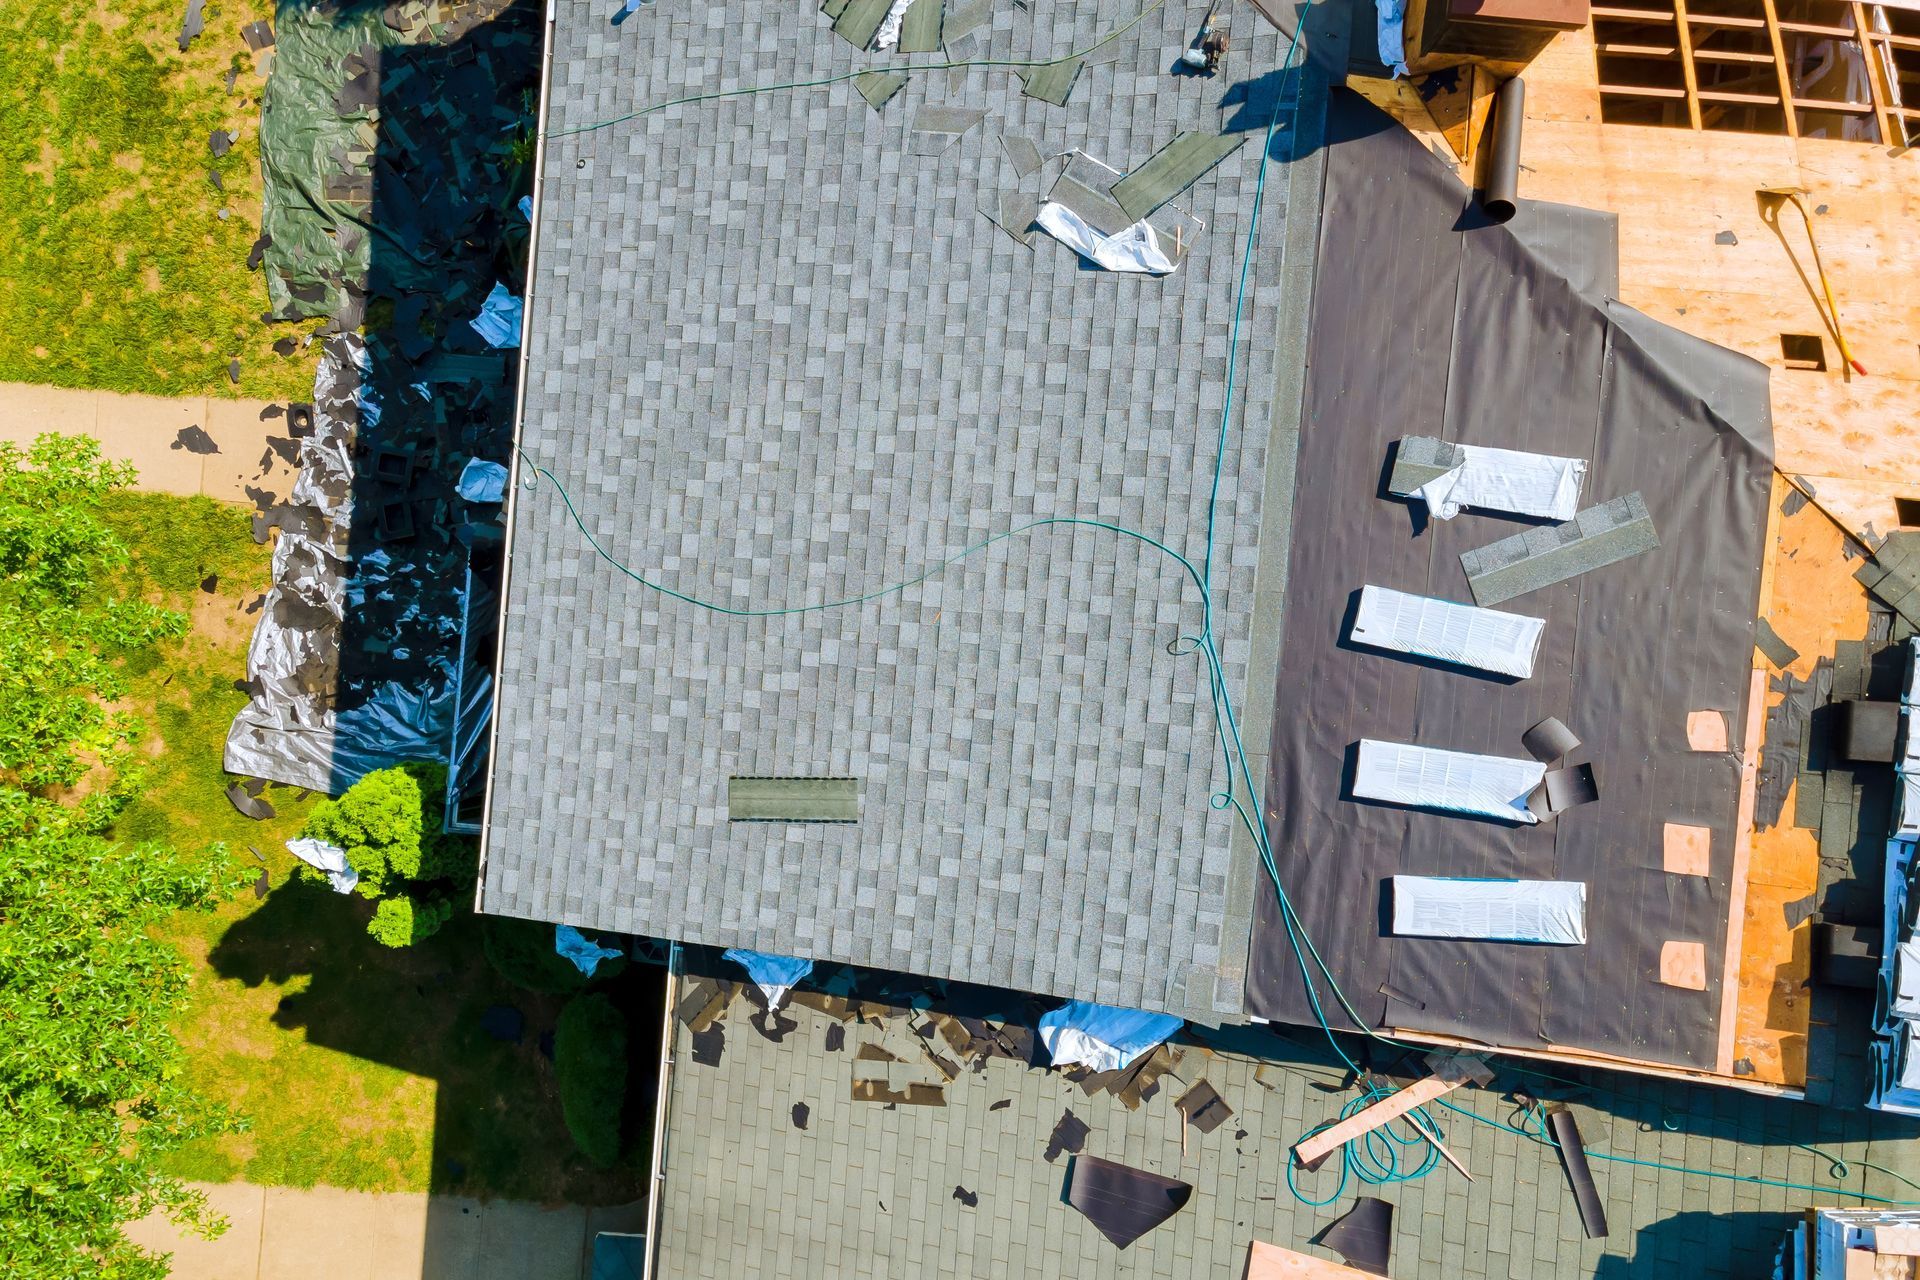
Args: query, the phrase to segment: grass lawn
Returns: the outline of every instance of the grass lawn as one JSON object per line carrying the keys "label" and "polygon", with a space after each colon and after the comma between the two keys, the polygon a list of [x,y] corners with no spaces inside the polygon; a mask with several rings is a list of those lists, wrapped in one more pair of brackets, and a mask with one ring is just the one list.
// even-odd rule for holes
{"label": "grass lawn", "polygon": [[[266,868],[273,886],[263,901],[250,894],[213,915],[182,914],[164,932],[195,961],[191,1010],[179,1028],[198,1088],[249,1113],[252,1131],[200,1144],[173,1158],[172,1171],[191,1178],[402,1191],[443,1191],[589,1204],[637,1199],[644,1177],[644,1152],[611,1171],[595,1171],[574,1150],[564,1127],[550,1062],[538,1048],[539,1033],[553,1029],[562,1000],[517,989],[498,976],[482,954],[478,920],[463,912],[430,941],[401,951],[379,946],[363,932],[372,903],[289,878],[293,862],[282,846],[317,799],[280,786],[265,793],[280,815],[263,823],[245,819],[225,799],[220,747],[244,695],[235,691],[254,617],[244,611],[267,584],[269,550],[252,543],[246,511],[200,499],[125,493],[112,499],[110,519],[135,552],[138,569],[175,608],[190,609],[194,629],[137,677],[134,701],[153,731],[151,784],[118,824],[117,835],[182,843],[224,840],[247,865]],[[500,1003],[524,1013],[527,1033],[519,1044],[496,1042],[482,1028],[482,1013]],[[633,1042],[650,1046],[654,1028],[639,1022]],[[219,577],[210,593],[199,585],[209,573]]]}
{"label": "grass lawn", "polygon": [[[272,18],[272,0],[206,0],[204,31],[183,55],[176,46],[185,0],[102,0],[76,5],[53,0],[12,0],[0,5],[0,380],[167,395],[206,394],[306,399],[316,352],[277,357],[269,345],[294,329],[260,322],[268,305],[263,280],[244,265],[260,223],[261,177],[257,141],[261,78],[239,32],[247,22]],[[236,136],[226,156],[212,156],[208,136],[218,128]],[[241,360],[239,385],[229,382],[227,364]]]}

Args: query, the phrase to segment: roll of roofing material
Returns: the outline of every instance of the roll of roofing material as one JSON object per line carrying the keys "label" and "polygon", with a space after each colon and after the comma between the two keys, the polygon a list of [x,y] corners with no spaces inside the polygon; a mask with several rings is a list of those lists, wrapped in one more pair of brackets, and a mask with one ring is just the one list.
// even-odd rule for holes
{"label": "roll of roofing material", "polygon": [[1525,104],[1525,83],[1518,76],[1502,83],[1495,95],[1491,148],[1488,155],[1482,199],[1483,210],[1495,221],[1504,223],[1514,216],[1517,206],[1517,188]]}

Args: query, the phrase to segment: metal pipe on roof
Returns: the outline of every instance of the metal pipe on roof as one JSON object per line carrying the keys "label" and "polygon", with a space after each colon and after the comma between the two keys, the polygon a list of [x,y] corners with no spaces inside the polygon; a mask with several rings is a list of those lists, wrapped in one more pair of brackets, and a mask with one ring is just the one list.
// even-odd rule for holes
{"label": "metal pipe on roof", "polygon": [[1520,77],[1513,77],[1501,85],[1495,93],[1492,144],[1489,151],[1482,197],[1482,208],[1493,221],[1504,223],[1516,213],[1519,164],[1525,105],[1525,83]]}

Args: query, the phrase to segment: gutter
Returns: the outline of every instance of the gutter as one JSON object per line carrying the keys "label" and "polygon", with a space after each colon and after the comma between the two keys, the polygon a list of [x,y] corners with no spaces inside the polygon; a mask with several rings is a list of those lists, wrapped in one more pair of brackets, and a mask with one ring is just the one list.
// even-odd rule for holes
{"label": "gutter", "polygon": [[641,1280],[651,1280],[656,1273],[658,1253],[657,1234],[660,1201],[664,1182],[664,1170],[673,1068],[673,1041],[676,1005],[678,1000],[681,950],[680,942],[670,942],[664,983],[665,999],[663,1008],[654,1123],[647,1186],[644,1256]]}
{"label": "gutter", "polygon": [[[537,313],[536,300],[537,264],[543,210],[542,193],[556,26],[556,0],[547,0],[539,96],[535,119],[536,149],[533,161],[532,203],[523,309],[523,326],[519,351],[508,482],[503,517],[505,524],[495,634],[504,638],[511,576],[515,517],[520,487],[520,449],[528,389],[532,322]],[[496,644],[491,702],[488,713],[486,781],[480,825],[480,843],[474,903],[475,912],[482,911],[493,807],[501,688],[501,645]]]}

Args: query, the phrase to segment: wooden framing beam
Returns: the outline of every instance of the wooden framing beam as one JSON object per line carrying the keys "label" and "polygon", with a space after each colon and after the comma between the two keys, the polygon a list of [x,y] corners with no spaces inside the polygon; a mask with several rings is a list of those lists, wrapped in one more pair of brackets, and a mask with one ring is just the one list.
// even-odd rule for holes
{"label": "wooden framing beam", "polygon": [[1597,89],[1601,94],[1678,100],[1685,99],[1687,95],[1684,90],[1661,87],[1600,84]]}
{"label": "wooden framing beam", "polygon": [[1798,139],[1798,124],[1795,112],[1790,105],[1792,90],[1779,23],[1775,0],[1762,0],[1764,13],[1764,24],[1768,33],[1773,53],[1787,136]]}
{"label": "wooden framing beam", "polygon": [[1672,0],[1675,12],[1676,41],[1680,54],[1690,124],[1693,130],[1700,131],[1703,127],[1698,80],[1693,56],[1692,41],[1686,0]]}
{"label": "wooden framing beam", "polygon": [[1893,142],[1898,135],[1891,115],[1888,110],[1888,93],[1881,82],[1884,64],[1881,52],[1872,39],[1865,6],[1860,0],[1853,0],[1851,11],[1863,53],[1867,63],[1867,75],[1872,103],[1882,142]]}

